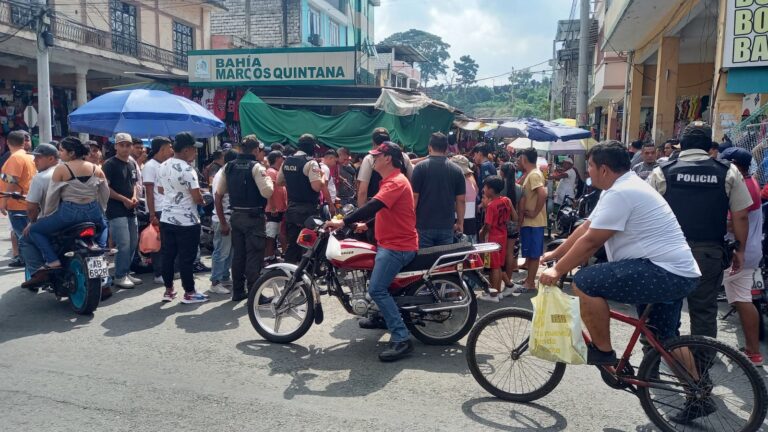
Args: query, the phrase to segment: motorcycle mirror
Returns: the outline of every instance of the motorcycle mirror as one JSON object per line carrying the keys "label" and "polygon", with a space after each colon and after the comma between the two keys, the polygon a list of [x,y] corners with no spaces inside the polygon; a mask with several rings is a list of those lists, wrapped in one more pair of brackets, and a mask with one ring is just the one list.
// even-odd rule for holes
{"label": "motorcycle mirror", "polygon": [[342,207],[341,211],[344,216],[346,216],[350,214],[356,210],[355,206],[351,204],[347,204]]}
{"label": "motorcycle mirror", "polygon": [[311,216],[306,219],[304,223],[304,227],[313,230],[323,225],[323,221],[315,216]]}

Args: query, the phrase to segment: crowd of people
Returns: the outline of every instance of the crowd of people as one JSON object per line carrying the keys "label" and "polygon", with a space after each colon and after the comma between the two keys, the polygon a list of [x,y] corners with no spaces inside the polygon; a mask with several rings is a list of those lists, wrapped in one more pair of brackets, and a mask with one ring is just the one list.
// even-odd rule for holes
{"label": "crowd of people", "polygon": [[[297,263],[303,254],[296,241],[306,219],[323,211],[331,217],[349,203],[357,208],[327,222],[328,228],[351,226],[379,247],[368,290],[381,315],[359,321],[362,328],[388,328],[392,335],[388,348],[379,355],[384,362],[400,359],[413,349],[409,334],[387,289],[395,275],[422,249],[463,241],[499,243],[500,249],[485,257],[491,286],[478,297],[491,303],[535,290],[541,260],[561,260],[540,277],[548,284],[580,265],[600,247],[606,247],[609,262],[577,272],[573,286],[586,308],[584,320],[596,344],[589,349],[593,362],[613,362],[607,330],[607,299],[639,304],[665,303],[651,314],[663,337],[677,335],[682,298],[688,297],[692,333],[716,336],[717,293],[724,282],[727,299],[739,311],[746,338],[746,352],[754,362],[763,362],[757,343],[757,312],[751,302],[752,278],[762,257],[762,216],[759,184],[751,177],[752,155],[744,149],[713,146],[710,127],[696,123],[685,129],[681,140],[670,140],[659,146],[647,143],[601,143],[588,153],[588,174],[594,187],[604,192],[596,209],[559,249],[544,255],[549,199],[554,211],[579,195],[584,182],[571,157],[560,158],[559,166],[542,171],[538,151],[480,143],[461,155],[442,132],[431,134],[426,158],[405,152],[382,127],[371,132],[371,151],[365,154],[323,147],[313,135],[303,134],[295,145],[267,144],[250,134],[235,146],[224,144],[197,170],[199,142],[189,133],[153,138],[148,153],[142,142],[123,132],[115,135],[114,154],[105,160],[101,146],[69,136],[59,143],[39,144],[32,153],[28,133],[11,132],[0,178],[4,191],[22,193],[26,200],[3,197],[0,209],[9,216],[20,259],[30,276],[21,286],[36,290],[61,263],[49,243],[52,233],[78,222],[93,222],[99,229],[98,243],[104,248],[115,245],[114,286],[128,290],[143,282],[130,272],[139,237],[135,210],[144,199],[152,227],[159,233],[161,248],[151,254],[155,282],[165,286],[161,301],[171,303],[177,296],[174,280],[180,279],[183,303],[207,302],[210,294],[231,294],[232,301],[242,301],[266,264],[282,261]],[[196,286],[201,224],[199,209],[207,187],[214,199],[212,265],[208,295]],[[622,283],[654,287],[647,290],[617,289]],[[724,244],[728,235],[737,242],[732,255]],[[103,298],[112,294],[109,286],[103,287]]]}

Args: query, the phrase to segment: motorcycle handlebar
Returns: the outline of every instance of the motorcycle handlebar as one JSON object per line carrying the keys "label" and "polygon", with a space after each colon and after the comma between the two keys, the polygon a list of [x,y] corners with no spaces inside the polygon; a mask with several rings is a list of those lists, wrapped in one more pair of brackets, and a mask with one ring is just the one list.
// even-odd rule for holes
{"label": "motorcycle handlebar", "polygon": [[26,199],[25,195],[21,194],[17,192],[0,192],[0,196],[11,198],[11,199],[24,200]]}

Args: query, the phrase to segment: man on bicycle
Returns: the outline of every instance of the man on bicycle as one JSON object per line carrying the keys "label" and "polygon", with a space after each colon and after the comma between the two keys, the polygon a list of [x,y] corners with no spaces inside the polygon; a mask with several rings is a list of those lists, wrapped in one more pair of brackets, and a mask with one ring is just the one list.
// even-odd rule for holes
{"label": "man on bicycle", "polygon": [[588,153],[589,163],[588,171],[593,185],[603,191],[598,203],[586,222],[577,229],[560,247],[544,256],[544,261],[559,260],[555,266],[545,271],[540,278],[542,284],[554,284],[560,277],[588,260],[601,246],[605,246],[609,262],[585,267],[576,273],[571,286],[580,300],[581,315],[592,339],[592,345],[588,347],[588,363],[594,365],[613,365],[618,361],[610,340],[608,300],[638,305],[638,313],[648,304],[653,304],[648,323],[662,341],[677,336],[683,299],[695,288],[701,273],[672,210],[665,200],[649,185],[630,170],[630,161],[622,144],[614,140],[595,145]]}

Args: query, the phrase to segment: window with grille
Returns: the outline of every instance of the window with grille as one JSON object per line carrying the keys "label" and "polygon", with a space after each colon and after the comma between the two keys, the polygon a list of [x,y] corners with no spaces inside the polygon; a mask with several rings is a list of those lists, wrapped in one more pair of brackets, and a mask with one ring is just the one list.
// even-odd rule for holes
{"label": "window with grille", "polygon": [[175,21],[173,23],[173,39],[175,58],[175,62],[178,67],[186,68],[187,64],[187,58],[188,52],[194,49],[194,31],[192,27]]}
{"label": "window with grille", "polygon": [[110,5],[110,19],[112,35],[112,48],[117,52],[136,56],[138,54],[137,17],[137,11],[135,6],[118,0],[111,0]]}
{"label": "window with grille", "polygon": [[320,13],[310,8],[309,14],[310,30],[310,34],[321,34],[320,25]]}
{"label": "window with grille", "polygon": [[16,0],[11,3],[11,22],[15,25],[25,27],[33,27],[33,20],[34,16],[31,0]]}
{"label": "window with grille", "polygon": [[328,46],[339,46],[339,26],[335,21],[330,21],[329,32],[329,37]]}

